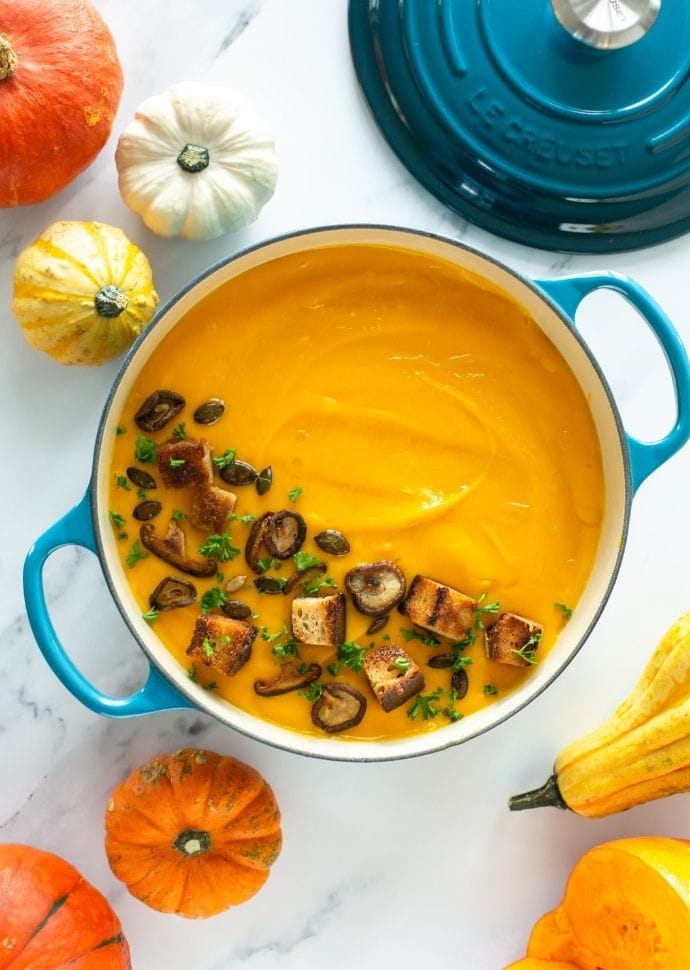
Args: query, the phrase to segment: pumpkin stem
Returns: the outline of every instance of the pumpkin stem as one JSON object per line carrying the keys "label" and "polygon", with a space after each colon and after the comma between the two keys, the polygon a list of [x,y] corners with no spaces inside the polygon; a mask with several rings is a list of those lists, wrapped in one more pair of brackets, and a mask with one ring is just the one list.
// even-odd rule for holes
{"label": "pumpkin stem", "polygon": [[6,35],[0,33],[0,81],[9,79],[16,71],[18,64],[18,58]]}
{"label": "pumpkin stem", "polygon": [[559,790],[557,777],[554,773],[544,785],[537,789],[510,797],[508,805],[511,811],[517,811],[541,807],[554,807],[565,810],[569,808]]}
{"label": "pumpkin stem", "polygon": [[194,173],[204,170],[209,165],[210,159],[207,148],[191,143],[187,143],[178,156],[176,160],[178,164],[185,172]]}
{"label": "pumpkin stem", "polygon": [[94,300],[96,310],[102,317],[114,318],[119,316],[128,306],[128,297],[120,288],[114,285],[105,285],[96,294]]}
{"label": "pumpkin stem", "polygon": [[206,851],[211,847],[212,841],[208,832],[201,830],[185,830],[177,837],[172,846],[184,855],[188,857],[194,856]]}

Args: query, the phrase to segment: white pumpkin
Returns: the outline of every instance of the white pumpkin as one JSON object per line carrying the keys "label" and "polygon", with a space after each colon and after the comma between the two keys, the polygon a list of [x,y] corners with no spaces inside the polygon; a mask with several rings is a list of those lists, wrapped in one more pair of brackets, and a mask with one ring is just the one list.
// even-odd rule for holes
{"label": "white pumpkin", "polygon": [[190,82],[176,84],[165,93],[148,98],[137,109],[133,120],[120,135],[116,153],[120,192],[124,201],[154,233],[167,237],[179,236],[196,240],[211,239],[240,228],[253,221],[274,192],[277,180],[274,139],[267,125],[241,95],[227,87]]}

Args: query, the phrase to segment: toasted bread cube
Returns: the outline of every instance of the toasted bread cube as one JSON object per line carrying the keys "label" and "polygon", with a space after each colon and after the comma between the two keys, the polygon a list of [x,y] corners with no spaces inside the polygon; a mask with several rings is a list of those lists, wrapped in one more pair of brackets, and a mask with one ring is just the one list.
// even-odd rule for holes
{"label": "toasted bread cube", "polygon": [[412,581],[407,595],[398,608],[401,613],[406,616],[415,624],[437,635],[455,640],[462,640],[475,624],[477,602],[454,588],[439,583],[427,577],[416,575]]}
{"label": "toasted bread cube", "polygon": [[246,663],[250,656],[253,642],[258,632],[256,627],[244,621],[214,614],[199,617],[196,622],[191,643],[187,650],[188,655],[227,676],[232,676]]}
{"label": "toasted bread cube", "polygon": [[537,649],[544,629],[540,624],[514,613],[501,613],[498,619],[491,627],[486,630],[486,654],[489,659],[499,663],[523,667],[531,666],[534,662],[534,653]]}
{"label": "toasted bread cube", "polygon": [[388,712],[396,708],[424,689],[425,683],[424,676],[421,670],[403,649],[391,643],[367,652],[364,658],[364,670],[373,692],[380,703],[384,711]]}
{"label": "toasted bread cube", "polygon": [[233,492],[213,485],[203,484],[196,488],[193,495],[190,516],[191,523],[200,530],[220,535],[226,531],[228,519],[235,507],[237,497]]}
{"label": "toasted bread cube", "polygon": [[163,485],[168,488],[182,488],[196,485],[211,484],[213,477],[213,470],[208,442],[198,439],[190,438],[165,442],[158,447],[158,466]]}
{"label": "toasted bread cube", "polygon": [[317,646],[337,647],[345,641],[345,628],[346,606],[344,593],[335,594],[321,597],[298,597],[293,600],[291,616],[292,635],[299,642]]}

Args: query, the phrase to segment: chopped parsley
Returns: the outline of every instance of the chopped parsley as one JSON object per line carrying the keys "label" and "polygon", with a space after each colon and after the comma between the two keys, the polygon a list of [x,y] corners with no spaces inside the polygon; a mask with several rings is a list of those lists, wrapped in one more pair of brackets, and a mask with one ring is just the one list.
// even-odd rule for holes
{"label": "chopped parsley", "polygon": [[220,470],[227,468],[234,463],[237,454],[236,449],[226,449],[222,455],[213,457],[212,460],[213,464]]}
{"label": "chopped parsley", "polygon": [[418,694],[413,703],[407,710],[408,717],[415,720],[419,717],[425,720],[435,718],[439,712],[439,708],[435,706],[442,696],[443,688],[437,688],[433,693],[426,695],[422,694]]}
{"label": "chopped parsley", "polygon": [[197,671],[196,667],[193,663],[187,670],[187,675],[190,680],[194,683],[198,683],[197,676]]}
{"label": "chopped parsley", "polygon": [[186,460],[178,458],[171,458],[169,461],[169,465],[172,469],[176,469],[181,467],[186,464]]}
{"label": "chopped parsley", "polygon": [[122,489],[126,491],[131,491],[131,487],[130,483],[127,478],[123,475],[116,475],[115,479],[116,487]]}
{"label": "chopped parsley", "polygon": [[297,641],[291,636],[287,636],[285,640],[279,643],[274,644],[271,651],[274,657],[279,660],[286,660],[290,657],[300,657]]}
{"label": "chopped parsley", "polygon": [[321,565],[322,561],[319,557],[308,552],[301,550],[294,554],[293,559],[294,564],[298,572],[302,572],[315,566]]}
{"label": "chopped parsley", "polygon": [[142,614],[142,617],[147,623],[152,624],[157,618],[160,612],[154,608],[149,609],[149,610]]}
{"label": "chopped parsley", "polygon": [[199,552],[203,555],[224,562],[235,558],[242,552],[239,548],[232,545],[231,538],[227,532],[220,534],[213,534],[209,536],[204,544],[199,547]]}
{"label": "chopped parsley", "polygon": [[483,686],[483,693],[490,696],[497,695],[498,691],[495,685],[490,683],[488,683]]}
{"label": "chopped parsley", "polygon": [[257,569],[260,573],[263,573],[274,567],[279,569],[280,561],[271,556],[258,558],[256,565]]}
{"label": "chopped parsley", "polygon": [[397,657],[393,664],[396,668],[402,671],[406,671],[410,668],[411,664],[410,658],[402,657]]}
{"label": "chopped parsley", "polygon": [[109,512],[109,516],[112,523],[116,528],[121,529],[125,526],[126,521],[124,517],[116,511],[110,510]]}
{"label": "chopped parsley", "polygon": [[494,615],[500,611],[500,605],[499,601],[493,601],[482,605],[486,597],[486,593],[482,593],[477,602],[475,625],[477,629],[484,630],[484,617],[487,615]]}
{"label": "chopped parsley", "polygon": [[563,618],[564,622],[568,622],[572,616],[573,610],[565,604],[560,602],[554,603],[554,607],[561,611]]}
{"label": "chopped parsley", "polygon": [[205,656],[209,658],[214,656],[215,652],[215,644],[211,638],[204,638],[202,642],[202,650]]}
{"label": "chopped parsley", "polygon": [[171,514],[173,519],[177,521],[188,519],[188,514],[182,511],[174,508]]}
{"label": "chopped parsley", "polygon": [[291,502],[296,502],[303,492],[303,488],[299,486],[296,486],[288,492],[288,497]]}
{"label": "chopped parsley", "polygon": [[144,488],[140,487],[137,491],[137,497],[138,497],[140,501],[144,501],[148,499],[148,496],[146,491]]}
{"label": "chopped parsley", "polygon": [[362,672],[364,667],[364,657],[366,653],[366,648],[360,647],[357,643],[352,641],[348,642],[346,641],[339,646],[337,650],[337,658],[340,663],[358,673]]}
{"label": "chopped parsley", "polygon": [[244,515],[240,516],[233,512],[229,515],[230,521],[240,521],[246,525],[250,524],[256,520],[257,516],[255,513],[248,513]]}
{"label": "chopped parsley", "polygon": [[208,614],[211,610],[222,606],[227,602],[228,598],[222,590],[218,587],[213,587],[206,591],[202,597],[200,603],[200,608],[203,615]]}
{"label": "chopped parsley", "polygon": [[430,633],[425,633],[412,629],[401,628],[401,633],[404,639],[408,642],[414,640],[418,640],[422,643],[431,646],[437,646],[441,643],[437,637]]}
{"label": "chopped parsley", "polygon": [[462,713],[456,709],[457,692],[454,688],[449,691],[449,704],[444,708],[442,713],[452,722],[456,722],[464,717]]}
{"label": "chopped parsley", "polygon": [[148,438],[142,435],[138,435],[135,442],[134,456],[136,460],[142,463],[156,464],[157,459],[157,446],[155,442]]}
{"label": "chopped parsley", "polygon": [[454,642],[450,644],[452,651],[461,651],[473,645],[477,638],[477,637],[473,630],[469,630],[463,639]]}
{"label": "chopped parsley", "polygon": [[473,662],[472,658],[463,655],[456,651],[453,663],[451,669],[452,671],[456,671],[464,668],[472,664]]}
{"label": "chopped parsley", "polygon": [[284,625],[282,629],[274,633],[269,633],[267,627],[263,627],[261,635],[263,640],[270,643],[274,642],[282,637],[287,635],[288,631],[287,629],[287,625]]}
{"label": "chopped parsley", "polygon": [[541,640],[542,636],[542,632],[537,632],[531,636],[519,650],[515,649],[512,651],[530,666],[537,664],[536,654],[536,650]]}
{"label": "chopped parsley", "polygon": [[213,681],[206,684],[201,685],[204,690],[209,691],[218,690],[219,686],[217,682]]}
{"label": "chopped parsley", "polygon": [[335,588],[336,584],[332,577],[323,575],[319,575],[310,581],[302,584],[302,590],[305,596],[315,596],[323,588]]}
{"label": "chopped parsley", "polygon": [[127,429],[125,427],[117,425],[115,432],[115,436],[120,436],[126,433]]}
{"label": "chopped parsley", "polygon": [[182,440],[187,439],[187,434],[186,429],[185,422],[181,422],[171,431],[171,437],[175,440]]}
{"label": "chopped parsley", "polygon": [[341,664],[337,662],[334,662],[327,665],[328,670],[332,676],[337,676],[341,668]]}
{"label": "chopped parsley", "polygon": [[298,695],[305,697],[310,703],[314,703],[321,695],[323,691],[322,685],[317,682],[312,682],[303,690],[298,691]]}
{"label": "chopped parsley", "polygon": [[130,551],[125,558],[126,565],[130,568],[132,568],[139,562],[147,558],[149,554],[142,550],[139,540],[136,540],[131,546]]}

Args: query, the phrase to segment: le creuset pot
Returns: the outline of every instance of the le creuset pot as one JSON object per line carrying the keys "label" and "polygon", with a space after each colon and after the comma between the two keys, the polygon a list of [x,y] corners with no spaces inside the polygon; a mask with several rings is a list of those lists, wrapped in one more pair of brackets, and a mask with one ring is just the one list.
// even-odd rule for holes
{"label": "le creuset pot", "polygon": [[[626,276],[607,272],[550,280],[529,280],[485,255],[453,241],[424,233],[391,227],[349,226],[321,228],[282,237],[220,262],[182,290],[139,337],[124,362],[107,401],[99,427],[89,488],[81,502],[36,541],[25,562],[24,584],[27,613],[39,647],[58,678],[84,704],[97,713],[120,718],[180,708],[198,708],[247,735],[293,752],[339,760],[388,760],[423,754],[465,741],[503,721],[541,693],[580,649],[593,627],[612,589],[625,545],[632,497],[642,481],[677,451],[690,437],[690,364],[682,343],[666,315],[644,290]],[[605,503],[601,540],[592,573],[576,610],[550,653],[520,688],[472,716],[437,730],[394,741],[348,742],[334,738],[303,735],[257,719],[194,684],[148,626],[122,577],[108,515],[109,452],[118,417],[133,384],[149,355],[196,302],[235,276],[283,255],[325,246],[363,243],[404,248],[422,256],[437,256],[489,280],[524,305],[569,364],[591,406],[603,456]],[[96,553],[115,602],[151,665],[145,684],[133,695],[117,699],[100,692],[80,673],[56,635],[47,610],[42,578],[44,563],[53,551],[68,544],[80,545]],[[656,443],[644,443],[625,433],[613,396],[596,361],[574,326],[575,311],[585,296],[603,287],[616,291],[639,311],[665,352],[676,390],[677,420],[668,434]]]}

